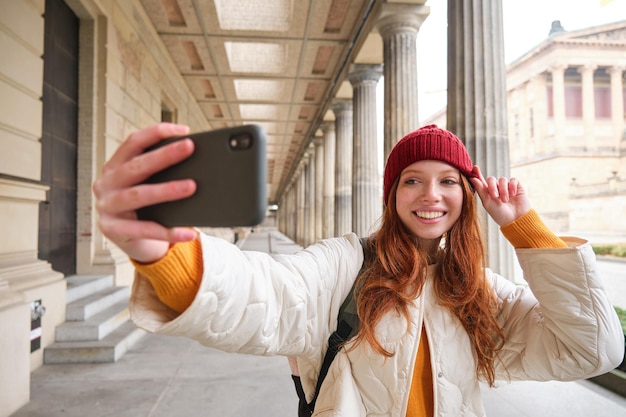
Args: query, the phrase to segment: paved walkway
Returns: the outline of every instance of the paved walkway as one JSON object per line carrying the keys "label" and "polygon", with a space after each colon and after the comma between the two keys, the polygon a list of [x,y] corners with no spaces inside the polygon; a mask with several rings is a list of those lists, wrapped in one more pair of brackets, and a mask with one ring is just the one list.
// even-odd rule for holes
{"label": "paved walkway", "polygon": [[[116,363],[104,364],[44,365],[31,374],[31,402],[10,417],[238,417],[295,417],[297,402],[286,359],[281,357],[267,358],[222,353],[183,338],[153,335],[147,335]],[[532,382],[506,384],[496,389],[483,388],[487,415],[493,417],[626,417],[626,399],[587,381],[565,383],[555,382],[536,383]],[[245,249],[289,254],[299,248],[278,231],[262,230],[250,235],[241,245]]]}

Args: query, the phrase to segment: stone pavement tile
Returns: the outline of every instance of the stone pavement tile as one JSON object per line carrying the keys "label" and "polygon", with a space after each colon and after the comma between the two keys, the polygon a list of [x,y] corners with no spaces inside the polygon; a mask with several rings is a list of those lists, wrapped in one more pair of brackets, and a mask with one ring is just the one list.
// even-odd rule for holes
{"label": "stone pavement tile", "polygon": [[[266,375],[259,375],[252,373],[242,378],[225,377],[219,378],[178,378],[170,383],[150,417],[195,416],[221,417],[240,416],[273,417],[288,415],[296,415],[297,404],[295,392],[291,386],[282,386],[273,378]],[[287,402],[275,399],[281,396],[287,398],[292,397],[294,401]]]}
{"label": "stone pavement tile", "polygon": [[190,417],[200,415],[210,417],[249,416],[270,417],[294,414],[297,407],[297,397],[291,381],[287,360],[282,357],[261,357],[226,353],[205,347],[193,341],[189,341],[188,351],[178,357],[179,367],[175,378],[171,380],[149,417],[168,417],[173,416]]}
{"label": "stone pavement tile", "polygon": [[205,347],[194,341],[185,338],[148,334],[116,363],[97,364],[44,365],[31,374],[31,401],[10,417],[198,417],[219,417],[242,416],[268,417],[296,415],[297,405],[297,396],[293,387],[286,358],[230,354]]}
{"label": "stone pavement tile", "polygon": [[136,380],[106,381],[95,378],[91,380],[70,380],[35,382],[31,384],[31,401],[25,406],[12,415],[12,417],[80,417],[90,416],[99,417],[113,416],[120,417],[127,417],[148,416],[165,386],[162,380],[148,380],[142,379]]}

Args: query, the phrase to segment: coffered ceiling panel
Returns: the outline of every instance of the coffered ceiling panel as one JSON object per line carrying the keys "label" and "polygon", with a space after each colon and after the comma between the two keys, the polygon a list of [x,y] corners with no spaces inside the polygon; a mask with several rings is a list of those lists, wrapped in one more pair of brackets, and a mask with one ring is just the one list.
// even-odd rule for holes
{"label": "coffered ceiling panel", "polygon": [[306,150],[333,97],[341,86],[349,63],[354,60],[364,36],[371,31],[373,17],[384,0],[140,0],[167,49],[200,106],[211,128],[218,128],[250,123],[259,124],[266,133],[268,141],[268,194],[270,203],[275,203],[297,168],[297,163]]}

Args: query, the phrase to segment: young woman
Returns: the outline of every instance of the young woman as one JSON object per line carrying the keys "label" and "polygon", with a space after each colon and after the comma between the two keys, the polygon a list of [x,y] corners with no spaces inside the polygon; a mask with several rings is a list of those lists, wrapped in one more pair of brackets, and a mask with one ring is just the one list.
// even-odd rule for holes
{"label": "young woman", "polygon": [[[516,179],[484,177],[470,159],[461,141],[451,133],[432,125],[416,130],[399,141],[390,154],[384,172],[384,211],[381,228],[367,239],[370,256],[356,286],[360,332],[341,349],[324,380],[314,411],[314,416],[484,416],[479,380],[493,385],[496,380],[576,380],[604,373],[618,365],[623,357],[623,334],[616,314],[595,271],[595,255],[583,239],[555,237],[531,208],[523,188]],[[130,305],[133,321],[148,331],[190,337],[206,345],[229,352],[296,357],[304,390],[311,400],[330,333],[335,329],[338,310],[365,261],[359,237],[353,234],[321,241],[293,255],[273,256],[258,252],[244,252],[227,242],[184,228],[167,229],[157,224],[138,221],[134,211],[145,205],[183,198],[193,194],[196,185],[190,180],[152,185],[140,185],[148,176],[191,155],[194,145],[186,140],[146,154],[142,152],[162,138],[189,133],[185,126],[162,124],[131,134],[104,167],[102,177],[94,183],[101,231],[130,256],[137,268]],[[529,288],[517,286],[485,267],[474,192],[515,249]]]}

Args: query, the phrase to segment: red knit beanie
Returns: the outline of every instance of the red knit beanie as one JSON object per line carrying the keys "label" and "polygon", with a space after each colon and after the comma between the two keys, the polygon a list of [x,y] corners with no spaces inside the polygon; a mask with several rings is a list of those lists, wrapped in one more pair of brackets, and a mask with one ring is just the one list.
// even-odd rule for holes
{"label": "red knit beanie", "polygon": [[384,201],[386,205],[392,185],[396,179],[406,167],[418,161],[425,160],[435,160],[444,162],[457,168],[467,177],[473,177],[473,163],[464,145],[459,138],[449,131],[439,128],[433,124],[418,129],[408,134],[398,141],[390,153],[387,160],[384,173]]}

